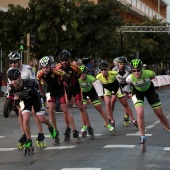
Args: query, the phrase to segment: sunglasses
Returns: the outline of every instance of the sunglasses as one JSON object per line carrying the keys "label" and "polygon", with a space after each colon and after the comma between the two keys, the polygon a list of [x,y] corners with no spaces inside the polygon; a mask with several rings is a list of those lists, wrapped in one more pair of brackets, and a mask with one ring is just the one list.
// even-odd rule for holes
{"label": "sunglasses", "polygon": [[121,65],[125,66],[127,64],[125,63],[119,63],[119,65]]}
{"label": "sunglasses", "polygon": [[132,70],[132,72],[140,72],[141,70],[142,69],[138,69],[136,70]]}
{"label": "sunglasses", "polygon": [[10,61],[10,64],[14,63],[15,64],[19,62],[17,61]]}
{"label": "sunglasses", "polygon": [[60,59],[61,62],[65,62],[63,61],[67,62],[69,60],[67,59]]}
{"label": "sunglasses", "polygon": [[10,81],[17,80],[19,78],[17,77],[13,77],[9,78]]}
{"label": "sunglasses", "polygon": [[101,69],[102,72],[103,70],[106,71],[108,69]]}

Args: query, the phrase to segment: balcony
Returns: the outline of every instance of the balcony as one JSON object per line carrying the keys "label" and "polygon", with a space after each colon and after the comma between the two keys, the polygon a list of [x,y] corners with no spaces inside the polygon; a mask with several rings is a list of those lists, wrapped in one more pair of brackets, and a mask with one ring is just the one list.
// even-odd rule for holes
{"label": "balcony", "polygon": [[[159,14],[155,11],[153,10],[149,7],[143,3],[139,0],[117,0],[119,1],[123,4],[130,7],[132,13],[136,12],[138,14],[136,15],[146,16],[151,19],[154,17],[156,17],[156,19],[163,19],[161,20],[166,21],[166,18],[165,18],[160,15],[159,17]],[[168,5],[165,1],[161,1],[161,5],[166,6]]]}

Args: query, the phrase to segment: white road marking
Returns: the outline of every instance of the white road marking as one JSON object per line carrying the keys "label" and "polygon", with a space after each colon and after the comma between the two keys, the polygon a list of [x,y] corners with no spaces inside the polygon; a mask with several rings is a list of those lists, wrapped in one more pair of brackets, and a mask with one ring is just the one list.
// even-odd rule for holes
{"label": "white road marking", "polygon": [[170,151],[170,147],[165,147],[164,150],[166,151]]}
{"label": "white road marking", "polygon": [[[76,145],[74,146],[60,146],[50,147],[44,148],[44,150],[57,149],[71,149],[75,147],[76,147]],[[3,151],[1,152],[6,151],[13,151],[19,149],[17,148],[0,148],[0,152]]]}
{"label": "white road marking", "polygon": [[[138,134],[136,133],[134,134],[126,134],[126,136],[140,136],[139,132]],[[152,136],[152,134],[145,134],[145,136]]]}
{"label": "white road marking", "polygon": [[55,147],[50,147],[44,148],[45,150],[56,149],[71,149],[77,146],[53,146]]}
{"label": "white road marking", "polygon": [[4,138],[6,136],[0,136],[0,138]]}
{"label": "white road marking", "polygon": [[18,149],[16,148],[0,148],[0,151],[12,151]]}
{"label": "white road marking", "polygon": [[137,145],[107,145],[102,148],[133,148]]}
{"label": "white road marking", "polygon": [[101,170],[101,168],[62,168],[64,169],[60,169],[63,170]]}
{"label": "white road marking", "polygon": [[[38,136],[36,135],[31,135],[32,138],[36,138]],[[93,134],[96,136],[101,136],[103,134]],[[49,135],[45,135],[46,138],[49,138],[51,136]],[[83,135],[78,135],[81,137]],[[89,136],[91,135],[86,135]]]}

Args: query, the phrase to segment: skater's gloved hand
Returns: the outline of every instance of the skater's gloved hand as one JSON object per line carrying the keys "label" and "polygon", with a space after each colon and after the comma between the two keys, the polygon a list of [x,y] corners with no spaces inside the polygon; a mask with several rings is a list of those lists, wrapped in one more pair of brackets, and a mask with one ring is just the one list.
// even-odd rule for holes
{"label": "skater's gloved hand", "polygon": [[14,100],[19,100],[19,96],[15,94],[14,95]]}
{"label": "skater's gloved hand", "polygon": [[8,84],[7,86],[7,90],[9,93],[12,89],[10,84]]}

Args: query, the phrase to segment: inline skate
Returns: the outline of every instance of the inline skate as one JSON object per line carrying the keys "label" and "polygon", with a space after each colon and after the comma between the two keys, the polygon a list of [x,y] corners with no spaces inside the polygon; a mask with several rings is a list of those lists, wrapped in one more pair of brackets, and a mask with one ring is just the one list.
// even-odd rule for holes
{"label": "inline skate", "polygon": [[32,145],[32,140],[30,139],[28,139],[24,145],[24,147],[23,151],[25,156],[28,155],[33,154],[34,150],[34,147]]}
{"label": "inline skate", "polygon": [[125,115],[124,118],[124,125],[125,127],[129,126],[130,122],[129,116],[127,115]]}
{"label": "inline skate", "polygon": [[59,134],[58,130],[56,130],[52,127],[49,128],[50,136],[53,140],[54,138],[54,145],[56,145],[60,143]]}
{"label": "inline skate", "polygon": [[24,145],[27,140],[26,133],[25,135],[24,133],[18,141],[18,150],[23,150],[24,149]]}
{"label": "inline skate", "polygon": [[90,139],[93,140],[95,139],[94,132],[93,128],[90,126],[91,127],[87,127],[88,134],[90,135]]}
{"label": "inline skate", "polygon": [[85,126],[83,126],[81,130],[82,134],[82,138],[86,138],[87,136],[87,127]]}
{"label": "inline skate", "polygon": [[64,136],[64,141],[69,141],[70,139],[71,128],[69,127],[67,127],[64,133],[65,137]]}
{"label": "inline skate", "polygon": [[115,134],[115,130],[113,126],[110,124],[108,125],[107,126],[107,127],[112,134]]}
{"label": "inline skate", "polygon": [[46,147],[46,143],[45,139],[44,141],[45,137],[43,133],[38,133],[38,136],[36,140],[36,147],[39,148],[45,148]]}
{"label": "inline skate", "polygon": [[73,137],[75,140],[75,141],[77,144],[81,142],[81,138],[79,136],[79,132],[77,130],[73,130]]}
{"label": "inline skate", "polygon": [[144,152],[146,151],[146,137],[144,136],[145,137],[140,137],[140,141],[139,144],[141,144],[141,151]]}

